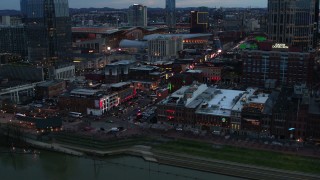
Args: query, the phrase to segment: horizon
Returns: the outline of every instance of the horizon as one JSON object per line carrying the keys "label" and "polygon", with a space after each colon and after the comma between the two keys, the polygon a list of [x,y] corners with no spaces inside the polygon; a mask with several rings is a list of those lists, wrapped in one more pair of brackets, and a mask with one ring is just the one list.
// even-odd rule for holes
{"label": "horizon", "polygon": [[[111,1],[107,2],[106,0],[90,0],[92,1],[84,0],[69,0],[69,8],[79,9],[84,8],[104,8],[123,9],[127,9],[130,5],[136,3],[144,5],[151,8],[160,8],[165,9],[165,0],[135,0],[134,3],[130,0]],[[200,3],[193,0],[176,0],[176,7],[178,8],[199,7],[204,6],[210,8],[221,8],[219,7],[228,8],[249,8],[247,7],[256,8],[267,8],[267,0],[241,0],[243,1],[235,0],[204,0]],[[20,10],[20,0],[12,0],[8,2],[2,2],[0,10]]]}

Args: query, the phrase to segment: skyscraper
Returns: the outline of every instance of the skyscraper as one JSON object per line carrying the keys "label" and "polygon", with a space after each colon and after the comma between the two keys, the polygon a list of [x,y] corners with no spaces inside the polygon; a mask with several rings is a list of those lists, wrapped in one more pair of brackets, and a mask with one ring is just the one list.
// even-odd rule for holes
{"label": "skyscraper", "polygon": [[26,26],[27,32],[28,57],[30,61],[33,61],[45,63],[52,62],[56,61],[58,57],[64,56],[71,47],[71,22],[69,14],[69,9],[68,0],[21,0],[20,2],[22,15]]}
{"label": "skyscraper", "polygon": [[317,43],[317,39],[316,36],[318,28],[319,0],[268,0],[268,33],[270,38],[274,41],[278,43],[285,43],[285,44],[301,48],[306,51],[316,47]]}
{"label": "skyscraper", "polygon": [[208,31],[208,12],[191,11],[191,24],[190,33],[207,33]]}
{"label": "skyscraper", "polygon": [[25,27],[23,25],[11,26],[4,26],[0,25],[0,53],[10,53],[17,54],[24,58],[27,56],[26,39]]}
{"label": "skyscraper", "polygon": [[147,7],[140,4],[134,4],[129,7],[128,14],[128,21],[130,26],[137,26],[146,27],[147,25]]}
{"label": "skyscraper", "polygon": [[176,4],[175,0],[166,0],[166,23],[169,28],[170,29],[174,29],[176,26]]}

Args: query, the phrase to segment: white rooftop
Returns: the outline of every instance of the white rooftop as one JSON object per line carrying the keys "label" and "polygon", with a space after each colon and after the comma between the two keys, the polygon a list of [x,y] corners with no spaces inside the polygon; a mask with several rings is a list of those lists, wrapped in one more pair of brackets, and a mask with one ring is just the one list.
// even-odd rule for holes
{"label": "white rooftop", "polygon": [[98,91],[97,90],[85,89],[75,89],[71,91],[71,94],[82,95],[95,95]]}
{"label": "white rooftop", "polygon": [[245,104],[254,103],[261,104],[265,104],[269,98],[269,94],[266,94],[262,92],[258,92],[256,88],[249,88],[245,91],[237,90],[222,89],[218,89],[214,86],[209,87],[205,84],[192,84],[194,85],[180,87],[181,88],[173,93],[167,98],[160,102],[165,104],[168,103],[182,104],[183,105],[190,108],[198,108],[196,111],[197,114],[204,114],[213,115],[217,116],[230,117],[232,111],[237,111],[241,112],[242,109]]}
{"label": "white rooftop", "polygon": [[130,82],[121,82],[119,83],[111,84],[111,87],[118,88],[123,86],[126,85],[130,84]]}
{"label": "white rooftop", "polygon": [[196,113],[201,114],[209,114],[228,117],[231,115],[231,111],[237,102],[236,100],[235,102],[236,97],[240,94],[246,92],[244,91],[235,90],[221,89],[216,89],[212,88],[213,94],[213,98],[211,99],[205,100],[202,104],[202,106],[206,106],[204,108],[200,107],[199,108],[196,112]]}
{"label": "white rooftop", "polygon": [[239,100],[233,108],[232,110],[234,111],[238,111],[240,112],[245,104],[251,103],[264,104],[265,104],[269,97],[269,94],[261,93],[254,95],[254,93],[259,89],[255,88],[248,88],[243,94],[240,98]]}

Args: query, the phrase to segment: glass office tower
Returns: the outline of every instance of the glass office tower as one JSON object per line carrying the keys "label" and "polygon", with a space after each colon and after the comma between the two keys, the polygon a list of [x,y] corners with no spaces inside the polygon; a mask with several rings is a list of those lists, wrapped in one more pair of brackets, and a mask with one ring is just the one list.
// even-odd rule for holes
{"label": "glass office tower", "polygon": [[21,0],[21,10],[23,17],[24,22],[26,26],[27,32],[28,57],[29,61],[40,62],[44,64],[49,63],[55,62],[61,57],[65,56],[68,51],[72,47],[71,40],[71,22],[69,14],[69,9],[68,0]]}
{"label": "glass office tower", "polygon": [[301,48],[306,51],[316,48],[317,44],[317,39],[319,6],[319,0],[268,0],[268,34],[272,40],[278,43],[285,43],[285,44]]}
{"label": "glass office tower", "polygon": [[135,26],[146,27],[147,25],[147,7],[140,4],[135,4],[131,6],[130,5],[128,12],[128,21],[130,26]]}
{"label": "glass office tower", "polygon": [[166,23],[170,30],[171,29],[175,29],[176,27],[176,4],[175,0],[166,0]]}

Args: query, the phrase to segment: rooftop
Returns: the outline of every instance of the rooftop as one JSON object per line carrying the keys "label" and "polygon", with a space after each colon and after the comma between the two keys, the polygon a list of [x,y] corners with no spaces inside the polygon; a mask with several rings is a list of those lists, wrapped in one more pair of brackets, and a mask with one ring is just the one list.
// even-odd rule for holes
{"label": "rooftop", "polygon": [[135,67],[130,68],[130,70],[135,70],[146,71],[150,71],[155,70],[160,68],[153,66],[137,66]]}
{"label": "rooftop", "polygon": [[58,84],[59,83],[63,82],[63,80],[50,80],[52,81],[48,81],[38,84],[37,85],[37,86],[42,87],[47,87]]}
{"label": "rooftop", "polygon": [[95,95],[98,91],[97,90],[87,89],[75,89],[73,90],[69,93],[76,95],[91,95],[91,96]]}
{"label": "rooftop", "polygon": [[116,88],[122,87],[123,86],[128,85],[131,83],[129,82],[121,82],[119,83],[111,84],[111,87]]}
{"label": "rooftop", "polygon": [[147,47],[148,46],[147,41],[131,40],[123,39],[125,40],[121,40],[119,46],[119,47],[124,48],[140,48],[142,49]]}
{"label": "rooftop", "polygon": [[208,38],[213,35],[211,34],[150,34],[152,35],[147,35],[142,39],[147,40],[151,40],[156,39],[160,37],[166,38],[181,37],[182,39],[186,39],[199,38],[208,37]]}
{"label": "rooftop", "polygon": [[159,60],[161,61],[156,61],[149,64],[153,65],[169,65],[173,64],[173,61],[163,61]]}
{"label": "rooftop", "polygon": [[195,113],[202,114],[208,114],[227,117],[231,115],[232,108],[236,105],[237,101],[237,97],[241,94],[245,92],[244,91],[234,90],[222,89],[210,88],[208,92],[206,93],[213,93],[211,97],[204,100],[202,104]]}
{"label": "rooftop", "polygon": [[232,109],[234,111],[242,111],[242,110],[245,105],[252,104],[265,104],[269,97],[269,94],[260,93],[256,94],[258,90],[258,88],[248,88],[247,90],[237,96],[236,99],[238,99],[236,104],[235,105]]}
{"label": "rooftop", "polygon": [[107,64],[107,66],[113,66],[124,65],[128,65],[133,63],[136,61],[130,60],[120,60],[122,61],[118,61],[113,63]]}
{"label": "rooftop", "polygon": [[[205,84],[194,84],[190,86],[184,86],[170,96],[164,100],[159,103],[170,104],[182,105],[188,108],[197,108],[196,113],[199,114],[206,114],[220,116],[228,117],[231,115],[231,111],[237,111],[241,112],[242,108],[246,106],[256,105],[260,107],[261,106],[263,111],[266,104],[269,99],[269,94],[261,92],[256,88],[249,88],[245,91],[237,90],[221,89],[217,89],[216,86],[211,86],[209,87]],[[268,103],[268,107],[273,105],[273,102],[270,101],[270,103]],[[274,96],[276,97],[276,93]]]}

